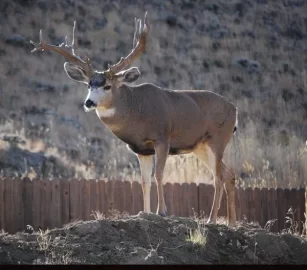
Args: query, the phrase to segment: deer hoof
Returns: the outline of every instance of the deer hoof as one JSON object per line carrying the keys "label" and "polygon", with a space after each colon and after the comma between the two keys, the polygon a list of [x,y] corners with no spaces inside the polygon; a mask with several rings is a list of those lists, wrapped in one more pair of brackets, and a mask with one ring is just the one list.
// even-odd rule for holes
{"label": "deer hoof", "polygon": [[216,224],[216,221],[214,221],[210,219],[208,219],[207,224]]}
{"label": "deer hoof", "polygon": [[231,222],[227,222],[227,226],[232,227],[236,227],[236,222],[234,221],[229,221]]}
{"label": "deer hoof", "polygon": [[163,217],[166,217],[166,211],[161,211],[157,210],[156,214]]}

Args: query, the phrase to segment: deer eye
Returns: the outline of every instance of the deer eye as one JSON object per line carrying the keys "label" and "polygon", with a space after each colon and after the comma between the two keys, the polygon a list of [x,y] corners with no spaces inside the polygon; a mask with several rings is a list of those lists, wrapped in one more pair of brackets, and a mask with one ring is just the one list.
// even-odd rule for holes
{"label": "deer eye", "polygon": [[111,88],[112,87],[108,85],[104,87],[104,90],[110,90]]}

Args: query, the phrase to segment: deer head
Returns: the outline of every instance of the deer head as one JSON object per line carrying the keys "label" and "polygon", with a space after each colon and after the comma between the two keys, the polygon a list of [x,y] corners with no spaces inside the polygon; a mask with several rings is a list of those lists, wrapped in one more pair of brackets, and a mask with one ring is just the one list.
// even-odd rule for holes
{"label": "deer head", "polygon": [[[66,36],[65,43],[63,43],[58,46],[47,44],[43,39],[42,34],[42,30],[40,30],[40,42],[36,43],[31,40],[30,43],[36,47],[31,52],[48,50],[56,52],[65,57],[68,62],[65,62],[64,67],[67,74],[71,79],[84,83],[88,85],[88,94],[84,103],[84,107],[87,112],[98,107],[105,107],[112,99],[113,92],[117,90],[124,83],[130,83],[138,79],[140,73],[137,67],[132,67],[125,70],[124,69],[133,63],[137,59],[138,59],[145,50],[147,38],[149,31],[149,26],[147,20],[147,13],[146,11],[143,26],[141,19],[135,19],[135,30],[132,51],[126,57],[122,57],[119,62],[113,65],[109,65],[107,70],[103,71],[94,71],[88,58],[85,61],[75,54],[76,47],[75,36],[76,22],[74,22],[72,43],[69,46]],[[72,52],[68,52],[70,48]]]}

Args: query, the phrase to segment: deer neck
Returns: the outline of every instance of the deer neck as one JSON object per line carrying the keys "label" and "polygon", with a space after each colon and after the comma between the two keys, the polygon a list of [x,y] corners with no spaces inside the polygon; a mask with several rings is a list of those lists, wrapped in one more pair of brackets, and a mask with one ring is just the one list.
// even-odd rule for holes
{"label": "deer neck", "polygon": [[125,89],[120,89],[115,92],[113,96],[112,100],[109,104],[105,106],[99,107],[96,109],[96,113],[100,119],[112,132],[116,134],[122,130],[124,130],[126,126],[125,124],[129,109],[129,103]]}

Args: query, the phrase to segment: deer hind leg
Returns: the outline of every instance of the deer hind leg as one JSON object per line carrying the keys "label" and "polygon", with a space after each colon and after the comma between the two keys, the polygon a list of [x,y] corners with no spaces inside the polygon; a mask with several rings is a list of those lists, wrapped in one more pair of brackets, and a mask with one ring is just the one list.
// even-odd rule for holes
{"label": "deer hind leg", "polygon": [[216,223],[217,216],[221,201],[223,193],[223,181],[221,171],[221,158],[217,158],[219,157],[213,152],[209,146],[205,144],[201,144],[194,152],[197,157],[201,162],[207,166],[207,167],[212,173],[214,177],[214,185],[215,189],[213,202],[211,210],[208,221],[208,223]]}
{"label": "deer hind leg", "polygon": [[155,169],[154,167],[155,174],[155,178],[157,186],[158,202],[157,212],[156,213],[162,216],[166,216],[167,209],[165,204],[163,188],[163,173],[166,161],[168,154],[169,148],[168,144],[164,144],[160,143],[155,145]]}
{"label": "deer hind leg", "polygon": [[140,163],[141,175],[141,181],[143,193],[144,208],[144,212],[148,213],[151,212],[150,201],[151,180],[152,170],[152,156],[148,156],[138,155],[139,165]]}
{"label": "deer hind leg", "polygon": [[236,218],[235,199],[235,194],[236,190],[235,183],[235,174],[222,162],[222,168],[223,173],[222,173],[224,181],[224,187],[226,192],[227,200],[227,225],[231,226],[235,226],[236,224]]}

